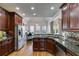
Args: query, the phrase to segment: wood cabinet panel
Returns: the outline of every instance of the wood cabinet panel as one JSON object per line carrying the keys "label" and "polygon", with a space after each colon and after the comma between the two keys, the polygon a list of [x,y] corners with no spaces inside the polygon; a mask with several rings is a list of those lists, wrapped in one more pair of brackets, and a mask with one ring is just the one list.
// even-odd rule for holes
{"label": "wood cabinet panel", "polygon": [[8,17],[6,16],[8,16],[7,12],[8,13],[5,9],[1,8],[0,9],[0,30],[5,31],[7,31],[8,27]]}
{"label": "wood cabinet panel", "polygon": [[39,50],[41,51],[45,51],[45,38],[44,40],[43,38],[39,40]]}
{"label": "wood cabinet panel", "polygon": [[46,45],[46,50],[54,55],[56,55],[56,46],[55,42],[51,39],[47,39],[46,42],[47,40]]}
{"label": "wood cabinet panel", "polygon": [[63,30],[66,29],[70,31],[70,30],[72,31],[75,30],[73,31],[78,31],[79,29],[79,15],[78,17],[79,13],[79,4],[77,3],[67,3],[69,4],[64,4],[66,5],[62,7],[62,28]]}
{"label": "wood cabinet panel", "polygon": [[0,56],[7,55],[13,51],[14,51],[14,46],[13,39],[6,39],[8,40],[0,41]]}
{"label": "wood cabinet panel", "polygon": [[17,15],[15,15],[15,24],[21,24],[22,23],[22,19]]}
{"label": "wood cabinet panel", "polygon": [[39,49],[39,39],[38,38],[34,38],[33,41],[33,49],[34,51],[38,51]]}
{"label": "wood cabinet panel", "polygon": [[66,52],[65,50],[67,56],[78,56],[75,54],[71,51],[67,49],[66,48]]}
{"label": "wood cabinet panel", "polygon": [[53,54],[54,56],[56,52],[56,47],[55,43],[52,39],[44,38],[36,38],[38,39],[34,38],[33,41],[33,51],[47,51]]}
{"label": "wood cabinet panel", "polygon": [[72,3],[69,5],[70,9],[70,29],[79,29],[79,25],[78,14],[79,12],[77,6],[78,8],[78,4],[76,3]]}
{"label": "wood cabinet panel", "polygon": [[66,30],[69,29],[69,4],[68,4],[65,6],[64,7],[62,10],[62,29]]}

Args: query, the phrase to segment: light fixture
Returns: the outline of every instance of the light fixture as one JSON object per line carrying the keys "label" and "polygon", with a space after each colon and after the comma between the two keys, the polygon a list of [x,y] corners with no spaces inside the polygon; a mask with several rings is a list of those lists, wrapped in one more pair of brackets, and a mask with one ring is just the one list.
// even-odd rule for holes
{"label": "light fixture", "polygon": [[16,6],[16,10],[19,10],[21,8],[17,7]]}
{"label": "light fixture", "polygon": [[21,14],[24,16],[25,16],[25,13]]}
{"label": "light fixture", "polygon": [[32,7],[31,6],[31,10],[34,10],[36,8]]}
{"label": "light fixture", "polygon": [[66,10],[67,8],[68,7],[64,7],[63,10]]}
{"label": "light fixture", "polygon": [[52,10],[55,8],[53,7],[49,8]]}
{"label": "light fixture", "polygon": [[36,14],[37,13],[33,13],[34,17]]}

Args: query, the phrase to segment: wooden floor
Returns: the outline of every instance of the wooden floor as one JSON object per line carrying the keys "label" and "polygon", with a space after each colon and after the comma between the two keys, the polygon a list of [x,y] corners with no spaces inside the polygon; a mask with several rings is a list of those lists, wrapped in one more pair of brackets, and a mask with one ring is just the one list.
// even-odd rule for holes
{"label": "wooden floor", "polygon": [[45,51],[39,52],[40,51],[35,52],[32,50],[33,48],[32,44],[33,46],[32,42],[28,42],[27,44],[26,42],[24,46],[21,50],[17,51],[16,51],[8,55],[9,56],[51,56],[53,55],[47,52],[43,52]]}
{"label": "wooden floor", "polygon": [[41,52],[37,51],[39,52],[33,52],[33,56],[53,56],[53,55],[47,52]]}

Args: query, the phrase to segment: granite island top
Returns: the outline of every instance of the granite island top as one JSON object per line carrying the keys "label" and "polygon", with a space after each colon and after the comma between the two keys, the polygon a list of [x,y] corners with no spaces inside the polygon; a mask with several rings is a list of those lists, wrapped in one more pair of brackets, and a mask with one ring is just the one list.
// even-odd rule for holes
{"label": "granite island top", "polygon": [[33,38],[50,38],[61,44],[61,45],[65,47],[71,51],[78,56],[79,56],[79,47],[69,42],[69,41],[58,38],[54,38],[53,36],[33,36]]}

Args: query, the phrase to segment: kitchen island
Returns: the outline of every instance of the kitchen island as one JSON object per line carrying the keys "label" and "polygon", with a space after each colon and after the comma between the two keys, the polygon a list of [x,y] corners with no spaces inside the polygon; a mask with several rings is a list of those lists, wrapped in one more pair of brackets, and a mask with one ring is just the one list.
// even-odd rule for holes
{"label": "kitchen island", "polygon": [[[68,40],[64,40],[62,38],[55,38],[55,37],[53,37],[52,35],[51,36],[45,35],[44,36],[43,35],[37,35],[37,36],[35,35],[35,36],[33,36],[33,51],[47,51],[53,54],[53,55],[55,55],[55,56],[60,56],[61,55],[61,56],[78,56],[79,55],[79,47],[71,43]],[[62,51],[60,51],[61,49]],[[59,52],[60,52],[60,53]],[[58,53],[59,53],[59,54]]]}

